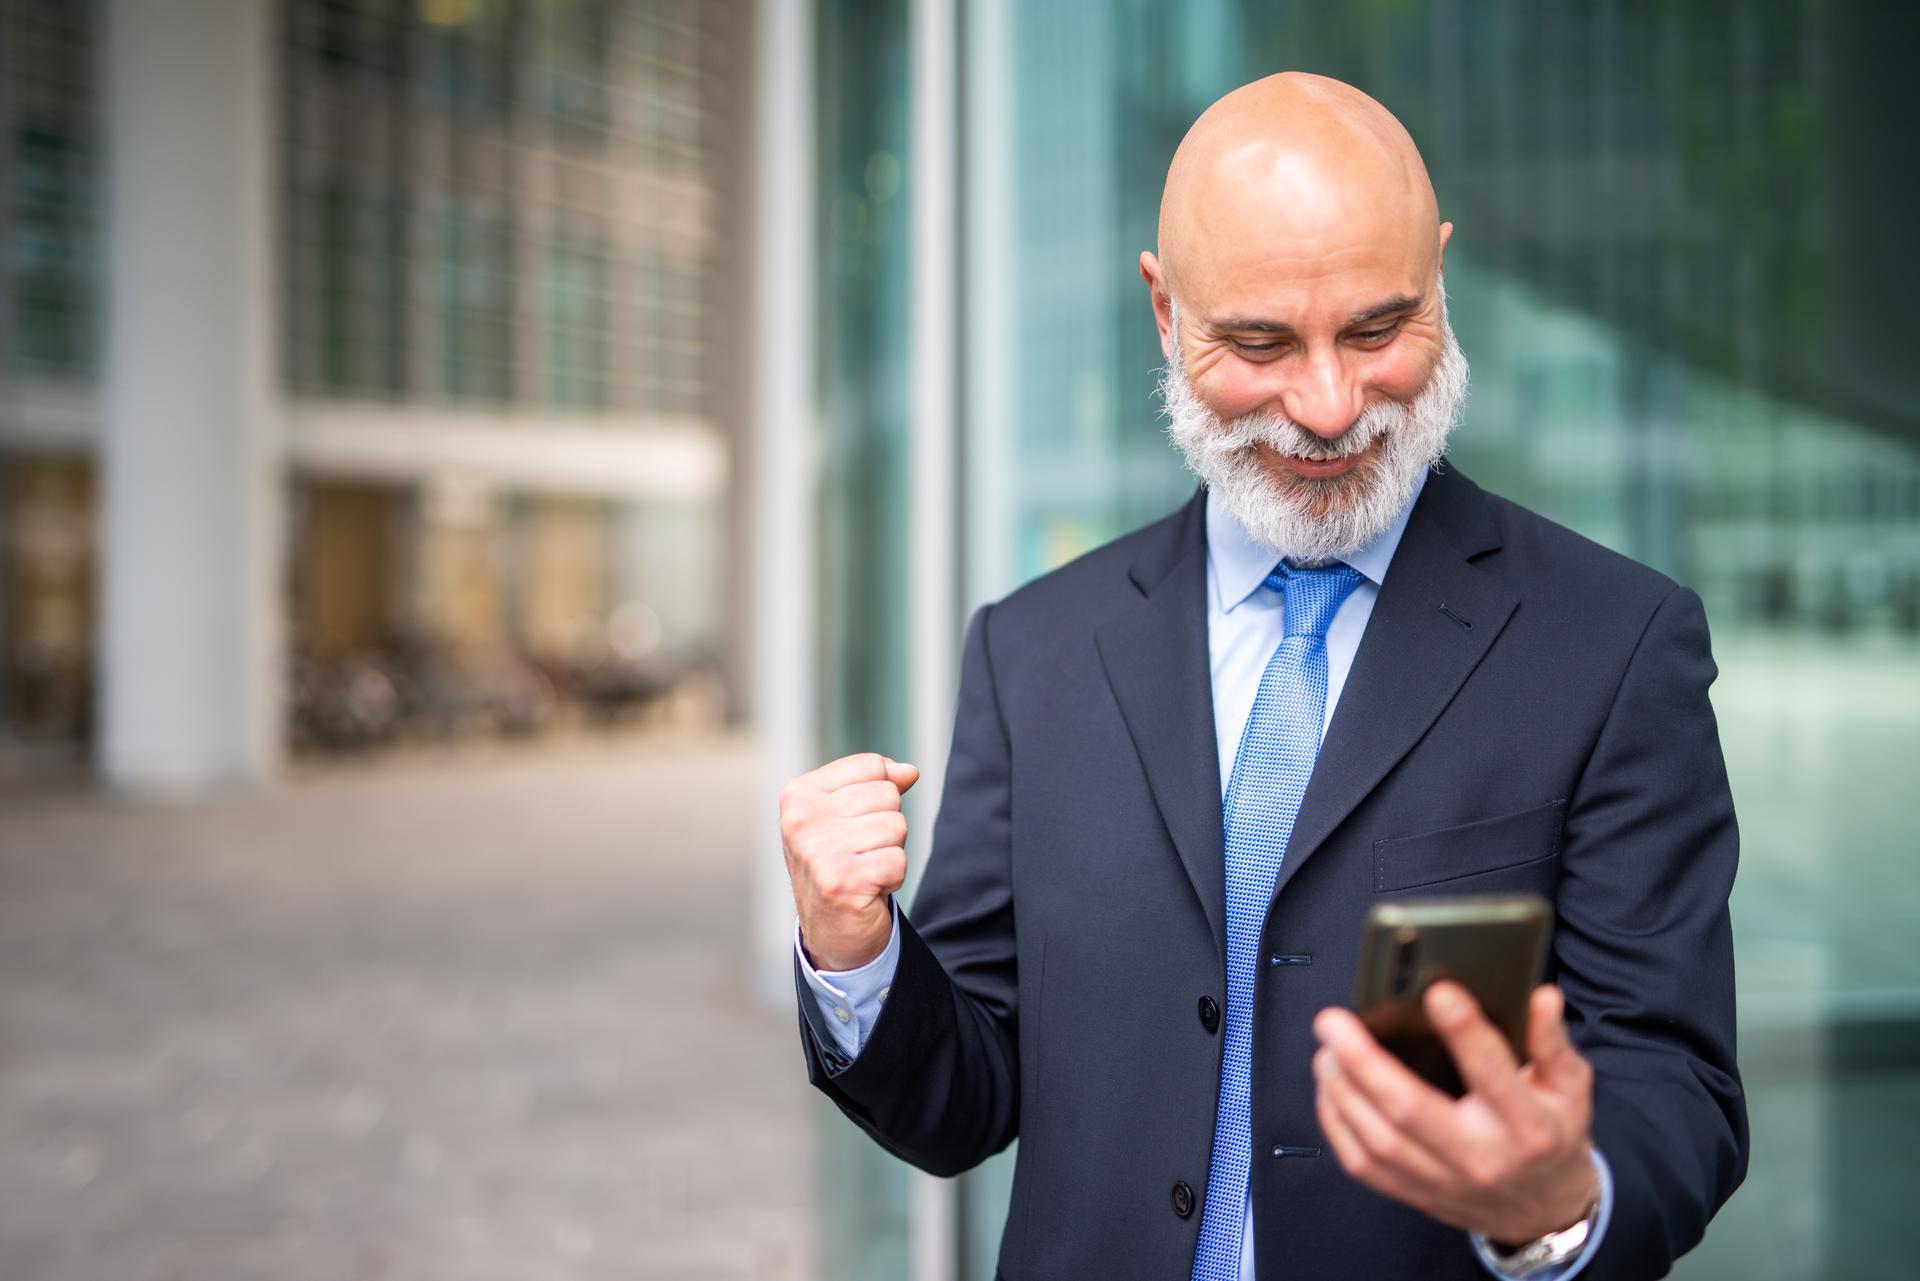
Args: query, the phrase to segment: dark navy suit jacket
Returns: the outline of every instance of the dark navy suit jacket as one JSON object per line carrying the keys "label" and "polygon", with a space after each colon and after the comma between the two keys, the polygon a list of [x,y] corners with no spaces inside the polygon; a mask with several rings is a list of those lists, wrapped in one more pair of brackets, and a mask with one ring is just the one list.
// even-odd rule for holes
{"label": "dark navy suit jacket", "polygon": [[[1537,890],[1557,905],[1551,977],[1565,988],[1573,1037],[1596,1068],[1594,1139],[1613,1169],[1617,1196],[1609,1234],[1584,1276],[1596,1280],[1662,1276],[1744,1176],[1749,1142],[1734,1047],[1734,983],[1727,899],[1737,860],[1737,830],[1707,688],[1715,675],[1701,603],[1692,591],[1481,489],[1450,468],[1430,476],[1385,578],[1297,819],[1266,927],[1255,1014],[1253,1199],[1260,1278],[1485,1278],[1464,1234],[1368,1190],[1342,1172],[1315,1120],[1310,1019],[1325,1005],[1351,1002],[1363,914],[1384,895]],[[1211,697],[1203,492],[1173,515],[1111,543],[977,612],[968,631],[945,795],[889,995],[861,1053],[848,1064],[807,1021],[817,1004],[801,983],[802,1035],[812,1081],[887,1149],[934,1174],[957,1174],[1020,1138],[999,1269],[1011,1281],[1188,1277],[1201,1217],[1175,1185],[1205,1196],[1223,1040],[1198,1014],[1200,997],[1225,998],[1222,808]]]}

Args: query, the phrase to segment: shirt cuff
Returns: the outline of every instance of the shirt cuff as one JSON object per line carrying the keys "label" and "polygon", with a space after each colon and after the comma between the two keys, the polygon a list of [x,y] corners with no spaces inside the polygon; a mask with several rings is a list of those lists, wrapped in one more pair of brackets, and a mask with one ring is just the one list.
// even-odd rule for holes
{"label": "shirt cuff", "polygon": [[[1591,1154],[1599,1185],[1599,1195],[1594,1215],[1593,1226],[1578,1255],[1560,1264],[1529,1275],[1526,1281],[1572,1281],[1587,1265],[1599,1248],[1609,1225],[1614,1197],[1614,1185],[1609,1164],[1598,1149],[1593,1148]],[[1506,1279],[1514,1275],[1503,1268],[1492,1251],[1491,1244],[1484,1236],[1474,1233],[1469,1235],[1474,1249],[1483,1266],[1495,1277]]]}
{"label": "shirt cuff", "polygon": [[897,968],[900,948],[898,903],[890,902],[893,923],[889,939],[881,954],[868,963],[851,971],[815,971],[805,952],[798,918],[794,925],[794,949],[800,972],[814,997],[820,1017],[808,1020],[817,1033],[825,1031],[844,1062],[850,1062],[858,1055],[879,1016]]}

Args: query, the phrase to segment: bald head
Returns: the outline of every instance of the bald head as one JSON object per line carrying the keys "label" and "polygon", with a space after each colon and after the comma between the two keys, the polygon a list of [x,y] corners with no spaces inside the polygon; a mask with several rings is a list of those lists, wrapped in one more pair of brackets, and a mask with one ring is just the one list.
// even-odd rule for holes
{"label": "bald head", "polygon": [[1162,390],[1172,434],[1194,468],[1247,529],[1269,545],[1323,559],[1345,555],[1393,519],[1444,442],[1465,393],[1466,368],[1446,319],[1440,267],[1452,224],[1441,223],[1426,169],[1409,134],[1380,104],[1350,86],[1319,76],[1288,72],[1240,88],[1209,107],[1185,136],[1170,167],[1161,207],[1158,253],[1144,252],[1140,261],[1169,366]]}
{"label": "bald head", "polygon": [[1213,104],[1188,131],[1170,166],[1159,214],[1159,255],[1169,289],[1178,297],[1188,283],[1209,292],[1219,276],[1243,269],[1250,254],[1269,266],[1333,264],[1360,249],[1393,254],[1395,266],[1422,277],[1430,276],[1438,262],[1441,240],[1435,197],[1423,162],[1408,132],[1382,105],[1353,87],[1322,76],[1292,72],[1273,75],[1238,89]]}

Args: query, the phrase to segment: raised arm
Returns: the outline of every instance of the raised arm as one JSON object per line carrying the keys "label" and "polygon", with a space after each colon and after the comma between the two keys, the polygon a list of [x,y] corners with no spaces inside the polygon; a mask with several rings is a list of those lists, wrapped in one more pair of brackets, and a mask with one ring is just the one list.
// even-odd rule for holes
{"label": "raised arm", "polygon": [[[933,846],[911,914],[900,914],[897,970],[866,1042],[850,1061],[819,1036],[807,1016],[816,999],[802,976],[796,976],[810,1080],[888,1150],[928,1172],[948,1176],[967,1169],[1006,1146],[1017,1133],[1019,1104],[1015,1022],[1017,977],[1010,858],[1010,747],[998,703],[988,646],[990,606],[974,615],[965,644],[954,736]],[[850,968],[878,954],[889,942],[885,893],[873,897],[872,926],[847,931],[862,940],[827,966],[807,942],[808,953],[821,968]],[[816,849],[843,855],[845,843],[822,842]],[[868,913],[868,898],[857,894],[859,912]]]}

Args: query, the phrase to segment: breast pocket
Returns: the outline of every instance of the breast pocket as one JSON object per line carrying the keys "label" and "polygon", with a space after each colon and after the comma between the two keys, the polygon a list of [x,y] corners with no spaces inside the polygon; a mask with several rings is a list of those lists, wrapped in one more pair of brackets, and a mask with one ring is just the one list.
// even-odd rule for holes
{"label": "breast pocket", "polygon": [[1375,841],[1375,894],[1431,889],[1445,893],[1532,890],[1551,895],[1557,876],[1566,805],[1565,798],[1531,809],[1429,832]]}

